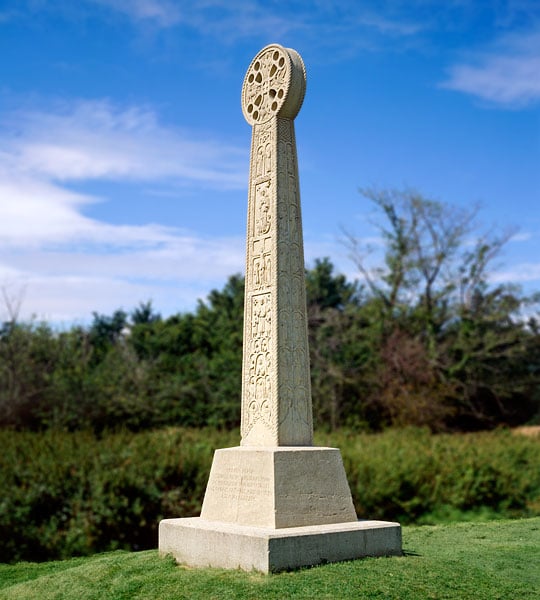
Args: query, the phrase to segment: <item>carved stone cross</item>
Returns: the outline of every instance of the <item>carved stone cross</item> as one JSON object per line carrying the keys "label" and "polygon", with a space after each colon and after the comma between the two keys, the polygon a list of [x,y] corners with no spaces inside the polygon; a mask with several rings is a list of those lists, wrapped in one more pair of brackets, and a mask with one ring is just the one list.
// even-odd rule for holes
{"label": "carved stone cross", "polygon": [[273,44],[262,49],[250,64],[242,87],[242,107],[245,118],[253,128],[252,133],[248,203],[244,329],[244,347],[242,383],[241,445],[246,446],[310,446],[313,442],[312,414],[307,329],[304,264],[300,201],[294,122],[304,99],[306,84],[305,69],[300,55],[296,51]]}
{"label": "carved stone cross", "polygon": [[262,49],[249,66],[242,89],[242,108],[247,121],[253,127],[249,178],[242,389],[241,446],[215,450],[200,517],[161,520],[159,532],[160,554],[172,554],[178,562],[201,567],[212,566],[268,572],[371,555],[401,554],[401,532],[399,524],[377,521],[358,521],[339,449],[313,446],[313,435],[303,249],[297,162],[293,121],[302,105],[306,83],[304,64],[296,51],[274,44]]}

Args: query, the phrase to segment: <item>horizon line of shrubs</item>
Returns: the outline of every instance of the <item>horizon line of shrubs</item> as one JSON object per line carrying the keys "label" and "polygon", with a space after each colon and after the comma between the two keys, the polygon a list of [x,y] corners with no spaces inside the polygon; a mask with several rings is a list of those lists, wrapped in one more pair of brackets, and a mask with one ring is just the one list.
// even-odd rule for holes
{"label": "horizon line of shrubs", "polygon": [[[0,430],[0,486],[3,492],[0,498],[0,562],[53,560],[117,549],[140,550],[157,547],[157,524],[162,518],[199,516],[214,449],[238,445],[238,434],[224,431],[169,428],[138,433],[122,432],[99,438],[88,432],[17,432]],[[540,514],[540,440],[503,431],[456,435],[431,435],[427,429],[405,429],[376,434],[362,434],[346,431],[316,435],[316,444],[340,448],[358,517],[421,524],[483,518],[534,516]]]}

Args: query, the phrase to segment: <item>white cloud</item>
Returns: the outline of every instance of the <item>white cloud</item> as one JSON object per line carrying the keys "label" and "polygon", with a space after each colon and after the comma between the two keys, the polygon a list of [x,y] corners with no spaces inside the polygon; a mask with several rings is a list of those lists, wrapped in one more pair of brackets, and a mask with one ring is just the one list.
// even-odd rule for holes
{"label": "white cloud", "polygon": [[[68,243],[57,243],[53,250],[43,246],[9,248],[0,241],[0,288],[9,287],[15,295],[21,290],[25,290],[20,317],[26,319],[34,315],[57,322],[87,319],[92,311],[109,312],[120,306],[130,310],[142,300],[152,299],[155,306],[166,314],[194,308],[197,299],[202,298],[214,287],[221,287],[229,275],[244,270],[244,240],[239,237],[208,239],[171,230],[160,232],[159,227],[146,227],[114,226],[96,223],[93,240],[82,249],[75,249]],[[121,250],[110,246],[114,242],[123,246]]]}
{"label": "white cloud", "polygon": [[419,23],[411,21],[407,21],[402,18],[393,20],[376,14],[367,14],[359,17],[357,21],[359,25],[374,29],[382,34],[393,36],[411,36],[416,34],[423,30],[425,26]]}
{"label": "white cloud", "polygon": [[106,102],[79,102],[69,110],[53,112],[22,112],[5,116],[3,123],[17,123],[16,131],[11,124],[3,127],[0,145],[0,240],[2,244],[25,245],[87,241],[120,245],[127,243],[153,243],[174,241],[179,233],[158,225],[134,226],[113,226],[90,219],[81,213],[83,206],[102,199],[70,191],[61,185],[68,182],[96,180],[133,181],[169,181],[174,185],[192,184],[205,187],[242,188],[246,180],[244,171],[248,152],[212,141],[201,141],[160,125],[154,113],[146,109],[130,108],[122,111]]}
{"label": "white cloud", "polygon": [[108,313],[119,307],[130,310],[143,300],[152,299],[156,308],[166,314],[193,308],[197,299],[205,297],[212,287],[221,287],[228,275],[242,270],[244,258],[243,240],[234,237],[213,241],[179,236],[160,247],[146,250],[136,243],[121,253],[103,253],[98,243],[86,252],[35,249],[13,253],[7,266],[0,263],[0,287],[9,286],[12,296],[16,297],[19,289],[24,291],[20,317],[26,319],[33,315],[56,322],[88,319],[93,311]]}
{"label": "white cloud", "polygon": [[450,70],[450,76],[441,86],[466,93],[500,105],[523,106],[540,100],[540,30],[531,32],[507,36],[498,41],[490,51],[486,51],[473,56],[468,63],[454,65]]}
{"label": "white cloud", "polygon": [[148,248],[144,246],[146,239],[136,240],[122,251],[109,251],[104,253],[99,244],[82,250],[74,250],[67,253],[61,249],[47,250],[36,248],[12,253],[9,263],[9,268],[26,278],[31,278],[39,275],[79,277],[91,277],[97,273],[106,278],[120,277],[126,280],[136,281],[170,281],[183,282],[195,279],[206,282],[221,278],[243,268],[244,249],[243,239],[232,237],[211,240],[193,236],[179,235],[175,237],[171,235],[168,240]]}
{"label": "white cloud", "polygon": [[524,262],[513,265],[511,269],[494,272],[490,278],[491,283],[512,283],[521,284],[540,281],[540,263]]}
{"label": "white cloud", "polygon": [[110,311],[120,305],[130,309],[141,300],[153,298],[157,309],[166,312],[189,309],[213,287],[222,285],[228,275],[243,269],[243,241],[238,238],[207,239],[194,233],[158,224],[112,224],[85,216],[83,211],[89,203],[109,200],[71,191],[67,183],[112,180],[119,183],[137,181],[161,184],[165,181],[179,192],[179,186],[239,188],[244,186],[248,152],[164,127],[150,109],[135,107],[122,110],[105,102],[79,102],[62,110],[23,112],[4,116],[0,124],[0,288],[26,289],[20,318],[28,318],[33,314],[56,321],[86,319],[93,310]]}
{"label": "white cloud", "polygon": [[511,236],[509,240],[511,242],[526,242],[532,239],[533,238],[533,234],[529,232],[518,232]]}
{"label": "white cloud", "polygon": [[49,182],[33,179],[29,176],[21,177],[11,173],[0,172],[0,251],[5,247],[37,245],[47,242],[67,242],[92,229],[92,222],[80,214],[77,209],[86,201],[84,197],[55,186]]}
{"label": "white cloud", "polygon": [[153,22],[162,27],[169,27],[178,23],[181,19],[182,15],[177,2],[172,2],[168,0],[91,0],[91,2],[105,6],[124,14],[137,21],[148,21]]}
{"label": "white cloud", "polygon": [[244,37],[252,37],[264,34],[270,34],[280,37],[290,30],[300,27],[300,18],[289,19],[282,9],[277,14],[262,3],[242,0],[214,0],[207,2],[202,2],[159,0],[86,0],[92,4],[96,4],[123,15],[136,23],[148,23],[164,28],[180,25],[187,26],[205,35],[219,37],[221,42]]}
{"label": "white cloud", "polygon": [[244,168],[248,152],[189,132],[162,126],[153,110],[142,107],[119,108],[106,101],[80,101],[74,104],[58,107],[54,112],[34,111],[21,111],[9,114],[3,120],[8,139],[6,148],[18,170],[60,181],[94,179],[150,180],[163,177],[195,182],[209,186],[240,188],[245,184]]}
{"label": "white cloud", "polygon": [[424,29],[424,25],[411,20],[407,14],[407,7],[382,8],[378,5],[370,7],[368,3],[301,2],[274,4],[258,0],[210,0],[206,1],[172,0],[87,0],[87,5],[97,5],[124,16],[136,23],[152,25],[163,28],[176,26],[189,28],[203,36],[212,38],[220,44],[231,44],[241,39],[266,38],[281,40],[291,35],[298,41],[332,47],[343,46],[344,32],[358,34],[348,41],[356,46],[371,46],[374,40],[368,41],[365,37],[410,37]]}

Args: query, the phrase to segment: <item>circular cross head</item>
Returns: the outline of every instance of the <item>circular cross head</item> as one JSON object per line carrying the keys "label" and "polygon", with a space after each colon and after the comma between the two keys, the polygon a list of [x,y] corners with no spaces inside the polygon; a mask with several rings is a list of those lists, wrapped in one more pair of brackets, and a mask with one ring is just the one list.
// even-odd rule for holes
{"label": "circular cross head", "polygon": [[295,50],[272,44],[264,48],[255,56],[248,69],[242,86],[242,108],[244,116],[250,125],[261,124],[276,116],[292,119],[298,114],[304,98],[306,87],[306,77],[304,64],[300,56]]}

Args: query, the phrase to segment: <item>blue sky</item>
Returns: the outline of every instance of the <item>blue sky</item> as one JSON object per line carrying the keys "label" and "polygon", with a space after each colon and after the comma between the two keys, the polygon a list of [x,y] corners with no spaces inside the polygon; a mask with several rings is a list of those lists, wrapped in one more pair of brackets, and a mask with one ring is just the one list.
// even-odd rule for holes
{"label": "blue sky", "polygon": [[149,298],[163,315],[192,309],[213,288],[221,288],[230,274],[243,271],[250,128],[241,114],[240,93],[244,75],[254,54],[273,41],[297,50],[304,58],[308,79],[307,95],[296,122],[307,265],[326,255],[351,278],[358,275],[341,242],[343,227],[373,240],[372,207],[358,194],[358,187],[414,188],[427,196],[463,207],[481,203],[480,219],[487,227],[517,227],[493,273],[493,281],[515,281],[529,290],[540,290],[540,3],[536,0],[492,1],[430,0],[334,2],[231,0],[184,1],[157,0],[0,0],[0,290],[0,320],[17,307],[20,319],[34,316],[65,324],[88,321],[93,311],[109,314],[118,307],[129,310]]}

